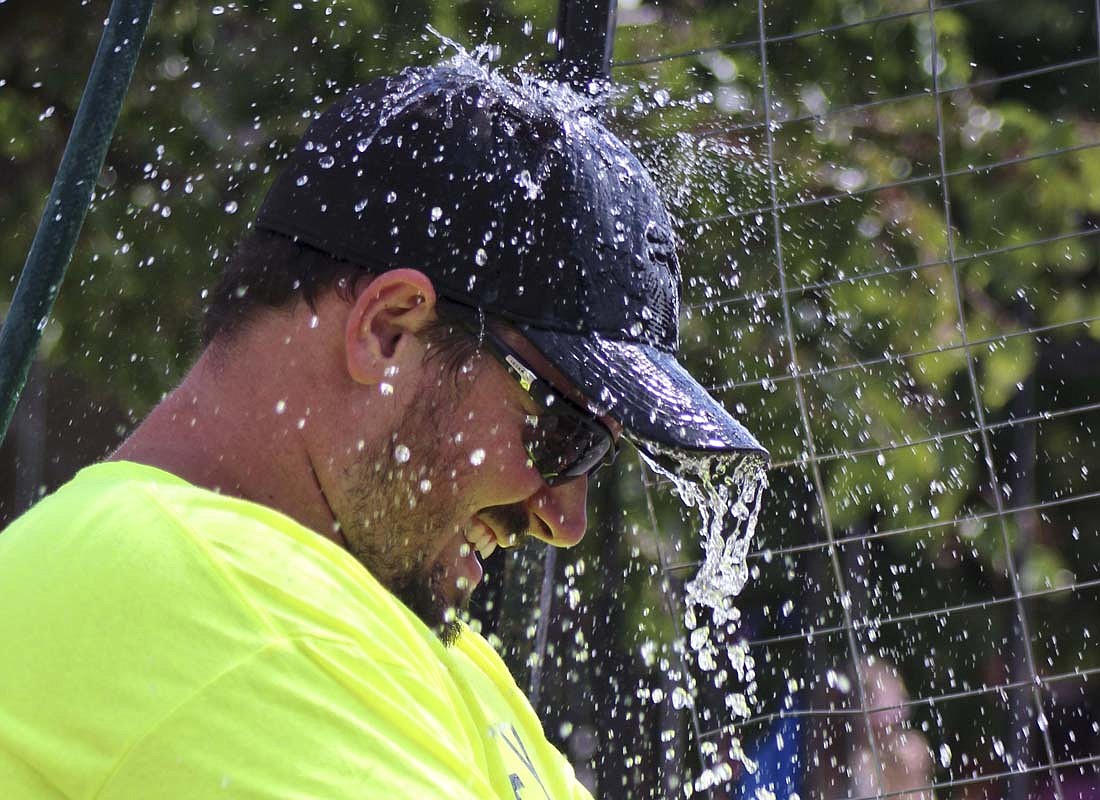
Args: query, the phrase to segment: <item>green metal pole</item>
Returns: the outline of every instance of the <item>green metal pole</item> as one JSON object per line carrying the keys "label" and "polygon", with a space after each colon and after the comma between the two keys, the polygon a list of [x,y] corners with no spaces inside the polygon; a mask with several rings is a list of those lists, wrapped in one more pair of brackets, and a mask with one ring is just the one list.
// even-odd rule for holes
{"label": "green metal pole", "polygon": [[55,180],[0,334],[0,441],[6,434],[35,353],[88,210],[96,180],[99,175],[129,85],[152,10],[153,0],[113,0],[108,18]]}
{"label": "green metal pole", "polygon": [[616,22],[617,0],[560,0],[556,29],[557,37],[556,45],[558,56],[554,66],[557,78],[571,82],[577,88],[583,91],[591,80],[606,80],[610,78],[611,61]]}

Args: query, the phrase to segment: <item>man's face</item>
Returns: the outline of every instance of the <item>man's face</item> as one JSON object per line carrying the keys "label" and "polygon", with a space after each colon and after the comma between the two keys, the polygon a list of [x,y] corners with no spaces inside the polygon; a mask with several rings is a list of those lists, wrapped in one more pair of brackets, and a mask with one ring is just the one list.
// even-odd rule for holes
{"label": "man's face", "polygon": [[[421,364],[420,374],[402,382],[402,391],[410,392],[407,407],[387,446],[361,456],[345,474],[347,500],[338,516],[350,552],[449,644],[458,630],[449,609],[464,609],[483,572],[478,551],[487,556],[497,546],[510,544],[527,533],[559,546],[574,545],[584,534],[587,481],[584,477],[550,488],[529,462],[522,438],[526,415],[539,412],[532,400],[493,358],[480,354],[461,367],[455,378],[436,360]],[[514,334],[508,340],[534,363],[542,360],[528,344]],[[553,382],[564,390],[560,374]]]}

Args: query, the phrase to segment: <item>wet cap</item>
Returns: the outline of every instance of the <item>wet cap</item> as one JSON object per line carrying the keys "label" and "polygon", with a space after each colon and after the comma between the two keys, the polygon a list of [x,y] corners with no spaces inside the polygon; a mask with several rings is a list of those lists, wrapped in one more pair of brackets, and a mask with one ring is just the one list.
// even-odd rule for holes
{"label": "wet cap", "polygon": [[752,435],[677,363],[680,272],[670,219],[651,178],[627,147],[584,109],[585,100],[561,85],[524,79],[517,84],[472,64],[413,69],[357,87],[315,120],[270,189],[257,218],[255,227],[295,238],[330,255],[377,271],[410,266],[428,275],[438,294],[509,321],[600,409],[620,422],[629,439],[696,451],[765,451]]}

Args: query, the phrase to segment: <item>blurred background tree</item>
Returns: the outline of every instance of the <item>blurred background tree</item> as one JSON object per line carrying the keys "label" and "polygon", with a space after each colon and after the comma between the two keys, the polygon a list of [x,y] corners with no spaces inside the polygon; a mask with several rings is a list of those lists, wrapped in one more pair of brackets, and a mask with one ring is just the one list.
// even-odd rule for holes
{"label": "blurred background tree", "polygon": [[[1086,680],[1031,680],[1098,669],[1100,658],[1087,621],[1097,618],[1099,454],[1093,427],[1098,397],[1100,175],[1097,10],[1088,0],[962,0],[929,7],[910,0],[809,0],[758,4],[710,0],[620,1],[613,76],[622,88],[605,115],[652,167],[678,220],[684,278],[683,348],[689,365],[771,450],[774,464],[749,585],[740,601],[756,667],[751,722],[736,733],[768,766],[798,754],[781,795],[844,796],[860,784],[847,755],[867,743],[869,695],[855,665],[867,654],[893,664],[912,698],[964,695],[953,701],[914,704],[900,726],[927,747],[938,782],[976,780],[939,791],[941,796],[1054,796],[1050,771],[980,780],[1028,766],[1100,756],[1097,696]],[[0,466],[5,520],[109,450],[180,379],[197,353],[199,311],[224,259],[247,228],[274,170],[316,113],[348,88],[376,75],[449,55],[429,26],[467,47],[489,43],[500,66],[535,71],[549,58],[556,5],[532,1],[178,2],[159,4],[90,213]],[[548,660],[538,706],[548,730],[601,797],[671,797],[698,775],[701,745],[709,764],[730,760],[724,689],[698,683],[694,705],[700,740],[674,690],[684,683],[677,626],[681,589],[700,553],[689,513],[631,458],[593,489],[594,531],[579,548],[558,558]],[[0,0],[0,160],[9,178],[0,200],[4,303],[10,298],[71,124],[108,3]],[[526,676],[540,582],[499,554],[477,618]],[[768,753],[780,725],[768,714],[835,711],[801,717],[785,756]],[[732,769],[711,796],[736,796],[756,781]],[[518,585],[532,613],[514,613]]]}

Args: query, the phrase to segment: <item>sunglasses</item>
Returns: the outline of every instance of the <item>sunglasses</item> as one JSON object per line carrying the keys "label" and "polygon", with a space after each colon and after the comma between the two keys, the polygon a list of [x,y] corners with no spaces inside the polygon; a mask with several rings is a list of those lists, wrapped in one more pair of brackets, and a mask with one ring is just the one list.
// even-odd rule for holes
{"label": "sunglasses", "polygon": [[440,298],[437,304],[442,317],[452,319],[478,338],[486,351],[498,361],[540,408],[538,415],[527,415],[522,439],[530,461],[548,485],[557,486],[584,475],[592,475],[602,467],[613,462],[618,453],[618,446],[610,430],[594,415],[561,393],[532,369],[515,350],[488,328],[480,310]]}

